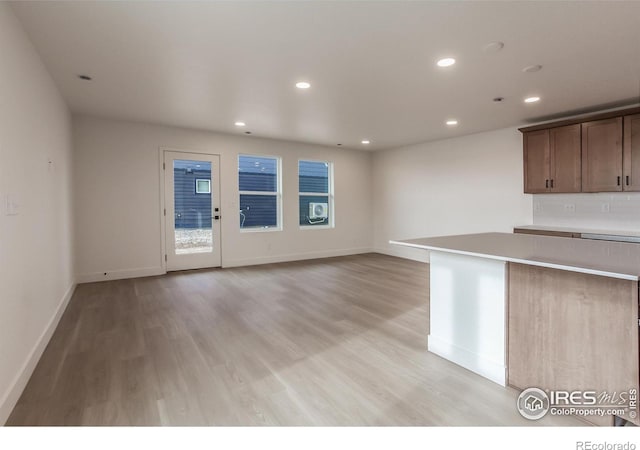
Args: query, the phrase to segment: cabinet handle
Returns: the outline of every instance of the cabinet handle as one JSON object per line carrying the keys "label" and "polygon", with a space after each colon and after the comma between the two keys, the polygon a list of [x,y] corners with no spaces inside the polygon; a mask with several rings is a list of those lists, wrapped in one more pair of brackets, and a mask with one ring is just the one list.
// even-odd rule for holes
{"label": "cabinet handle", "polygon": [[550,187],[553,188],[554,186],[554,181],[552,178],[550,181]]}
{"label": "cabinet handle", "polygon": [[549,180],[547,180],[549,179],[545,180],[545,187],[548,188],[549,188]]}
{"label": "cabinet handle", "polygon": [[621,184],[621,177],[619,176],[617,176],[617,185],[620,186]]}
{"label": "cabinet handle", "polygon": [[629,186],[630,184],[630,178],[627,174],[626,179],[626,185]]}

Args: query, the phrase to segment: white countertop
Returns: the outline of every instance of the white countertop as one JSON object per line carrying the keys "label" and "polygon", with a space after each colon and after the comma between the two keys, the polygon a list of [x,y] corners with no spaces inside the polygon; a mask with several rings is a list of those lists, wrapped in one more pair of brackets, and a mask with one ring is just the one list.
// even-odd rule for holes
{"label": "white countertop", "polygon": [[584,234],[591,234],[615,236],[625,236],[640,237],[640,230],[612,230],[588,228],[581,228],[540,225],[524,225],[515,227],[513,228],[533,230],[550,231],[566,232]]}
{"label": "white countertop", "polygon": [[636,281],[640,280],[640,245],[630,243],[590,240],[522,234],[498,233],[483,233],[479,234],[456,235],[396,241],[392,240],[389,243],[428,250],[433,250],[538,266]]}

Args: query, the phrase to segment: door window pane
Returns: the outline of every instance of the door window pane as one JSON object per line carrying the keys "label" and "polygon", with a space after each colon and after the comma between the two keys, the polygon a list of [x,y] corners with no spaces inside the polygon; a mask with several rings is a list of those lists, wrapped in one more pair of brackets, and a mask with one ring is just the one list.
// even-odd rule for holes
{"label": "door window pane", "polygon": [[175,248],[176,254],[183,254],[213,252],[213,247],[211,183],[211,162],[184,160],[174,160],[174,194]]}

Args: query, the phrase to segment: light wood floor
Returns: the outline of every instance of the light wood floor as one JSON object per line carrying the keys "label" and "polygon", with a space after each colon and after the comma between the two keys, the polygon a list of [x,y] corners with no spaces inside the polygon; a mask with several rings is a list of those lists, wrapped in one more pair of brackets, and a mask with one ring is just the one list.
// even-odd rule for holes
{"label": "light wood floor", "polygon": [[499,386],[426,351],[428,315],[428,265],[372,254],[245,268],[174,273],[166,276],[80,285],[10,419],[8,425],[564,425],[582,424],[574,419],[548,417],[537,423],[521,418],[514,407],[517,391]]}

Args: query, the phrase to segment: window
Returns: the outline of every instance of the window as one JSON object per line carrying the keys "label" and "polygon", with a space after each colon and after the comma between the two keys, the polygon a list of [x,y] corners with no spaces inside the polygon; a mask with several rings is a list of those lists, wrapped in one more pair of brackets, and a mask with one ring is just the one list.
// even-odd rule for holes
{"label": "window", "polygon": [[312,161],[307,161],[299,160],[299,223],[301,227],[333,226],[333,193],[332,164],[328,162]]}
{"label": "window", "polygon": [[281,191],[279,175],[280,163],[280,158],[244,155],[240,155],[238,161],[240,204],[240,229],[280,229]]}
{"label": "window", "polygon": [[210,179],[197,179],[196,178],[195,183],[196,194],[211,194],[211,183]]}

